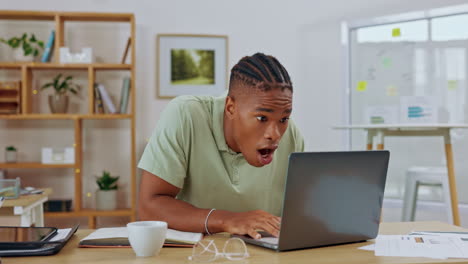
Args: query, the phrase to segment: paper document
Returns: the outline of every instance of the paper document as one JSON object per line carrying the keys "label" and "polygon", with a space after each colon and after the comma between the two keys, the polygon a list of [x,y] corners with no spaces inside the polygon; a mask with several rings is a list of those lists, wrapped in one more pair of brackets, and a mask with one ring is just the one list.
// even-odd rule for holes
{"label": "paper document", "polygon": [[52,241],[58,241],[66,238],[70,232],[71,232],[72,228],[67,228],[65,229],[59,229],[57,230],[57,234],[48,241],[54,242]]}
{"label": "paper document", "polygon": [[412,257],[424,257],[441,259],[452,258],[468,258],[468,235],[460,235],[441,233],[433,234],[428,233],[421,235],[380,235],[376,238],[375,249],[375,256],[389,256]]}
{"label": "paper document", "polygon": [[457,237],[464,238],[468,238],[468,232],[447,232],[429,231],[414,231],[416,232],[412,232],[408,235],[427,235],[438,236]]}
{"label": "paper document", "polygon": [[358,248],[358,249],[370,251],[374,251],[375,249],[375,244],[372,244],[364,246]]}

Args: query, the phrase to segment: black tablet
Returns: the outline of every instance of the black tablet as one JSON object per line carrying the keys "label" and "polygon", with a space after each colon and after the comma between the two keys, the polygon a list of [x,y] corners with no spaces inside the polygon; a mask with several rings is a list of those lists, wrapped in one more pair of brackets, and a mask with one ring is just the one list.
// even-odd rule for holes
{"label": "black tablet", "polygon": [[11,257],[34,256],[41,256],[52,255],[58,253],[65,245],[69,241],[73,235],[78,229],[79,225],[75,225],[74,227],[65,229],[61,229],[57,230],[57,240],[55,236],[46,240],[47,241],[31,242],[28,246],[27,242],[12,242],[23,244],[30,247],[28,248],[18,248],[20,247],[13,248],[12,247],[0,249],[0,257]]}
{"label": "black tablet", "polygon": [[45,242],[52,238],[57,232],[57,228],[53,227],[18,227],[0,226],[0,249],[17,249],[21,248],[25,249],[30,248],[35,248],[41,246],[41,242]]}

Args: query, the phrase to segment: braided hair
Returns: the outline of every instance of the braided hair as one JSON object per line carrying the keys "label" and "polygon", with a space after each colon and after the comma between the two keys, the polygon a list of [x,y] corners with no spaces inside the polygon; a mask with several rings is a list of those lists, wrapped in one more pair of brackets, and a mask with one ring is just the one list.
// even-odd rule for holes
{"label": "braided hair", "polygon": [[289,75],[287,71],[275,57],[261,53],[257,53],[253,55],[244,57],[232,68],[230,77],[229,92],[229,96],[233,96],[233,94],[240,86],[243,87],[256,88],[262,91],[268,91],[274,88],[287,89],[293,91],[292,83]]}

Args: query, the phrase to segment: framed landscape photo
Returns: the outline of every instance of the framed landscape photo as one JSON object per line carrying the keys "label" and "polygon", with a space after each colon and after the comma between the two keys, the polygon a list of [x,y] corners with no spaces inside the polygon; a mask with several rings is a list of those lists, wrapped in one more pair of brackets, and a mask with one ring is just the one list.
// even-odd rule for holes
{"label": "framed landscape photo", "polygon": [[157,73],[157,98],[172,98],[181,95],[221,95],[227,88],[228,68],[227,70],[228,54],[228,37],[217,35],[193,35],[171,34],[159,34],[157,37],[157,65],[156,69]]}

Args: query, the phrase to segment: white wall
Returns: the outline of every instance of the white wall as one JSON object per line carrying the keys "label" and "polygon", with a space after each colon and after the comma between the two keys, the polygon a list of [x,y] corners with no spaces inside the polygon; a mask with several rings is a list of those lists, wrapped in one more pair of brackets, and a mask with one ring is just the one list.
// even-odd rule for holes
{"label": "white wall", "polygon": [[[137,154],[141,154],[146,143],[145,139],[149,137],[167,100],[156,100],[155,95],[155,38],[157,33],[184,33],[221,34],[229,36],[229,67],[233,66],[241,57],[259,51],[276,56],[290,72],[293,79],[295,89],[294,116],[306,139],[308,150],[333,150],[342,149],[344,145],[342,134],[329,128],[333,125],[340,123],[342,119],[343,54],[340,44],[340,22],[344,19],[350,20],[464,3],[468,1],[456,0],[360,0],[346,1],[340,0],[318,1],[296,0],[287,1],[275,0],[243,0],[231,1],[209,0],[190,1],[134,0],[85,0],[75,1],[53,0],[17,0],[0,2],[0,9],[112,12],[135,12],[137,25]],[[0,138],[0,144],[5,143]]]}

